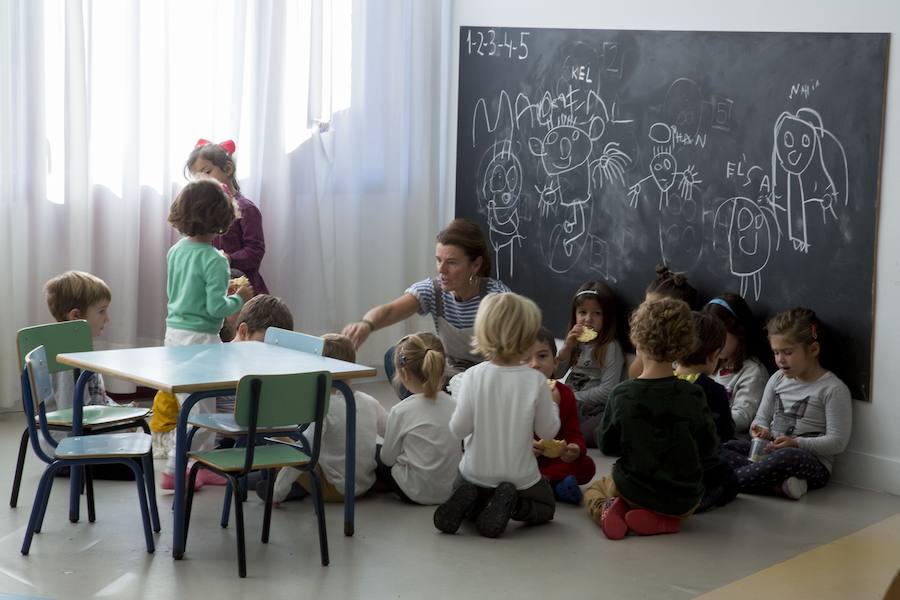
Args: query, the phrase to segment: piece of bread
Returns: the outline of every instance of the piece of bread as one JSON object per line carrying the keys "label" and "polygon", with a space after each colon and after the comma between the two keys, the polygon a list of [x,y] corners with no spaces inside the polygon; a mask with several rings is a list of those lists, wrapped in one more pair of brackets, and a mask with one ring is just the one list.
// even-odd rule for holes
{"label": "piece of bread", "polygon": [[581,343],[585,343],[590,342],[597,338],[598,334],[596,331],[589,327],[584,327],[582,333],[575,339]]}
{"label": "piece of bread", "polygon": [[565,440],[545,439],[541,439],[539,443],[542,449],[542,455],[551,458],[557,458],[561,455],[567,444]]}
{"label": "piece of bread", "polygon": [[557,380],[553,379],[547,379],[547,384],[550,389],[550,390],[554,390],[556,388]]}
{"label": "piece of bread", "polygon": [[233,288],[235,289],[249,285],[249,279],[245,276],[241,276],[236,278],[230,279],[229,284],[229,288]]}

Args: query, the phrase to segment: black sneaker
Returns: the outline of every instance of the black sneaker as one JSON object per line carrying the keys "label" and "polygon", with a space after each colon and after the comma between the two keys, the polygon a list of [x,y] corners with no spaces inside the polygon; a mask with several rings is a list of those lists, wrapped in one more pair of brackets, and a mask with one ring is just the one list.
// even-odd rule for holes
{"label": "black sneaker", "polygon": [[511,482],[502,482],[497,487],[491,499],[476,520],[476,528],[483,537],[495,538],[503,533],[514,510],[517,502],[517,488]]}
{"label": "black sneaker", "polygon": [[433,519],[435,527],[444,533],[455,534],[458,530],[462,522],[474,505],[478,496],[477,487],[470,483],[464,483],[456,489],[448,500],[436,508]]}

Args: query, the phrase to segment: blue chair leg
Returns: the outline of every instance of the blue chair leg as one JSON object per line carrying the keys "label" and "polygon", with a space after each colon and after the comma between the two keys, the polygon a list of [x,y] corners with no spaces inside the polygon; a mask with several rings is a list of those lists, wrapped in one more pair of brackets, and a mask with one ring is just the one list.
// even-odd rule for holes
{"label": "blue chair leg", "polygon": [[134,475],[139,498],[139,502],[147,552],[151,554],[155,553],[155,547],[151,530],[151,520],[148,507],[145,484],[142,472],[141,463],[137,460],[128,460],[123,463],[130,467]]}
{"label": "blue chair leg", "polygon": [[268,471],[268,477],[266,485],[267,490],[265,503],[263,527],[261,541],[268,544],[269,538],[271,517],[272,511],[275,477],[273,468]]}
{"label": "blue chair leg", "polygon": [[322,500],[321,485],[318,477],[314,469],[309,471],[310,478],[313,489],[313,496],[317,517],[321,559],[323,567],[330,563],[329,556],[323,498]]}
{"label": "blue chair leg", "polygon": [[55,464],[51,464],[45,470],[39,483],[34,502],[21,549],[21,553],[26,556],[29,552],[34,533],[40,532],[40,525],[43,518],[43,513],[46,508],[47,501],[52,485],[54,476],[57,469]]}
{"label": "blue chair leg", "polygon": [[195,462],[190,469],[187,484],[187,492],[185,502],[184,524],[183,543],[185,547],[189,528],[192,504],[198,470],[201,466],[199,462]]}
{"label": "blue chair leg", "polygon": [[246,561],[244,535],[244,525],[242,504],[239,497],[240,492],[237,485],[233,485],[235,499],[234,497],[235,520],[237,531],[238,561],[239,563],[239,576],[242,578],[246,577]]}
{"label": "blue chair leg", "polygon": [[27,452],[28,438],[28,429],[26,428],[23,432],[20,443],[14,477],[13,486],[10,498],[10,507],[16,508],[24,468],[24,464]]}
{"label": "blue chair leg", "polygon": [[84,482],[86,493],[88,516],[89,522],[93,523],[96,519],[95,512],[95,507],[93,489],[93,479],[92,468],[89,464],[84,467]]}
{"label": "blue chair leg", "polygon": [[141,458],[143,481],[149,503],[151,520],[152,520],[153,531],[158,533],[161,529],[156,496],[154,466],[151,452]]}
{"label": "blue chair leg", "polygon": [[225,493],[222,512],[220,521],[220,525],[223,529],[228,527],[230,514],[233,489],[231,478],[229,478]]}
{"label": "blue chair leg", "polygon": [[80,502],[80,496],[82,489],[82,483],[83,471],[82,466],[70,465],[70,499],[69,518],[70,522],[75,523],[79,522]]}

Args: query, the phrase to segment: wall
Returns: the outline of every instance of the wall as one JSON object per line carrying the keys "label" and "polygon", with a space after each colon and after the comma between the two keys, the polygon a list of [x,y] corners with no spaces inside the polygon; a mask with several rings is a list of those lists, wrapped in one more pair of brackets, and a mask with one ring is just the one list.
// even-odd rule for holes
{"label": "wall", "polygon": [[[535,0],[456,0],[454,5],[450,97],[448,128],[447,173],[454,174],[458,40],[457,33],[459,25],[625,29],[886,32],[900,35],[900,4],[893,0],[875,0],[859,3],[849,3],[838,0],[796,0],[790,3],[774,0],[759,0],[743,3],[702,0],[681,3],[661,0],[621,3],[575,0],[553,3]],[[900,204],[896,200],[900,187],[900,171],[889,168],[897,161],[900,148],[900,126],[895,118],[900,108],[900,70],[896,65],[896,38],[891,53],[888,77],[880,203],[880,222],[877,249],[875,330],[873,344],[873,372],[872,399],[870,403],[854,402],[854,428],[850,447],[837,463],[834,478],[852,485],[900,494],[900,400],[897,393],[895,369],[900,360],[900,320],[897,308],[900,304],[900,236],[889,234],[900,225]],[[449,177],[440,208],[448,219],[453,215],[454,181]]]}

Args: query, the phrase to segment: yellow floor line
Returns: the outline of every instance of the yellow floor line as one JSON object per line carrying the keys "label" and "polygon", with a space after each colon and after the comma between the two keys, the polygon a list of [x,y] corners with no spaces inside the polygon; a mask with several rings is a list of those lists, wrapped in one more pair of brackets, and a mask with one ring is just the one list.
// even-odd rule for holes
{"label": "yellow floor line", "polygon": [[782,598],[813,598],[820,600],[853,598],[858,599],[881,599],[900,567],[900,513],[871,526],[700,596],[700,600],[755,600],[767,596]]}

